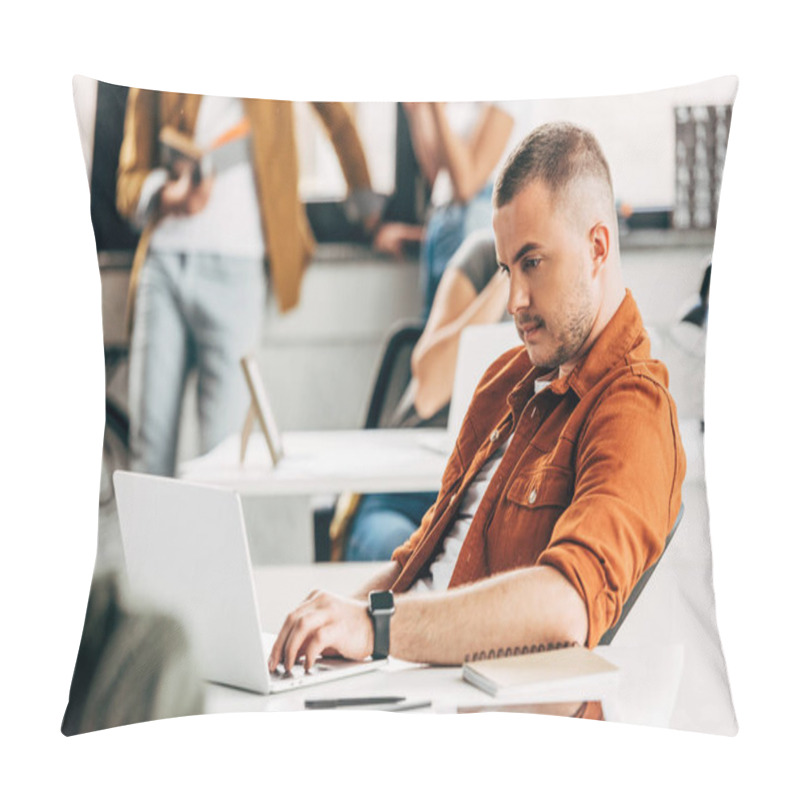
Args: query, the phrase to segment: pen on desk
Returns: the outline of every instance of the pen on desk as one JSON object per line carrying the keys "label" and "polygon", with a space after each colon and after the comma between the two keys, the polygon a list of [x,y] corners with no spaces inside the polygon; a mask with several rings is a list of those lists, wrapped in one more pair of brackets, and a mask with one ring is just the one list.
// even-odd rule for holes
{"label": "pen on desk", "polygon": [[367,705],[380,705],[398,703],[404,702],[406,698],[402,696],[385,696],[383,697],[362,697],[307,699],[305,702],[305,708],[310,709],[327,709]]}

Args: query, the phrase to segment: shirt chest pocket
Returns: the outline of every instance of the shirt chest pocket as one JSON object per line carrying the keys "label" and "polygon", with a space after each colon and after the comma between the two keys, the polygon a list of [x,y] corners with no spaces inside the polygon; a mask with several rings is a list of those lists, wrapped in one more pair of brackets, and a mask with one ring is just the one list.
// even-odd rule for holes
{"label": "shirt chest pocket", "polygon": [[549,466],[520,474],[513,478],[493,520],[487,538],[487,552],[490,571],[495,571],[533,565],[541,553],[549,544],[555,524],[571,501],[574,483],[572,473],[557,467]]}
{"label": "shirt chest pocket", "polygon": [[557,467],[549,467],[530,473],[521,474],[514,478],[507,492],[507,497],[510,502],[518,506],[533,510],[548,508],[557,508],[564,509],[571,502],[573,491],[573,476],[570,472]]}

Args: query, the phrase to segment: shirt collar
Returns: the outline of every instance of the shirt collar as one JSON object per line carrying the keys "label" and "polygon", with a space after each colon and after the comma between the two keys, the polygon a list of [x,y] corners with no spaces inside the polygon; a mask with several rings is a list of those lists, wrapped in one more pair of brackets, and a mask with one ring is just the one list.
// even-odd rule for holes
{"label": "shirt collar", "polygon": [[[624,298],[617,310],[590,349],[566,378],[566,385],[571,387],[580,398],[595,385],[615,366],[624,360],[627,354],[646,336],[639,310],[630,290],[626,289]],[[649,345],[644,356],[649,356]]]}

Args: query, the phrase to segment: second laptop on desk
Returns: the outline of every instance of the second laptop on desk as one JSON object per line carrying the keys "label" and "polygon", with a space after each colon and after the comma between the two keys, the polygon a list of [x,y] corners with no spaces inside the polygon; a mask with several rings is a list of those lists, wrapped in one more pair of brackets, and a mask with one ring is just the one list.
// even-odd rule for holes
{"label": "second laptop on desk", "polygon": [[234,491],[134,473],[116,471],[114,481],[129,586],[133,596],[175,615],[185,625],[203,679],[266,694],[311,685],[376,669],[384,662],[355,662],[338,659],[319,659],[309,674],[298,666],[290,673],[268,673],[267,661],[275,636],[261,631],[248,545],[240,499]]}

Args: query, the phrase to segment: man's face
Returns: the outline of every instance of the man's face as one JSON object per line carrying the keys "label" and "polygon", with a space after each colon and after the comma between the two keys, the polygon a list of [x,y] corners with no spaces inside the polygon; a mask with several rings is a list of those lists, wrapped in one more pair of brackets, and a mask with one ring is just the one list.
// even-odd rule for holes
{"label": "man's face", "polygon": [[580,356],[597,317],[600,303],[594,278],[593,239],[590,227],[584,232],[576,217],[567,210],[568,200],[555,203],[548,188],[537,180],[526,187],[508,204],[495,210],[493,220],[498,262],[509,277],[508,311],[513,317],[532,364],[550,370],[560,366],[569,371]]}

